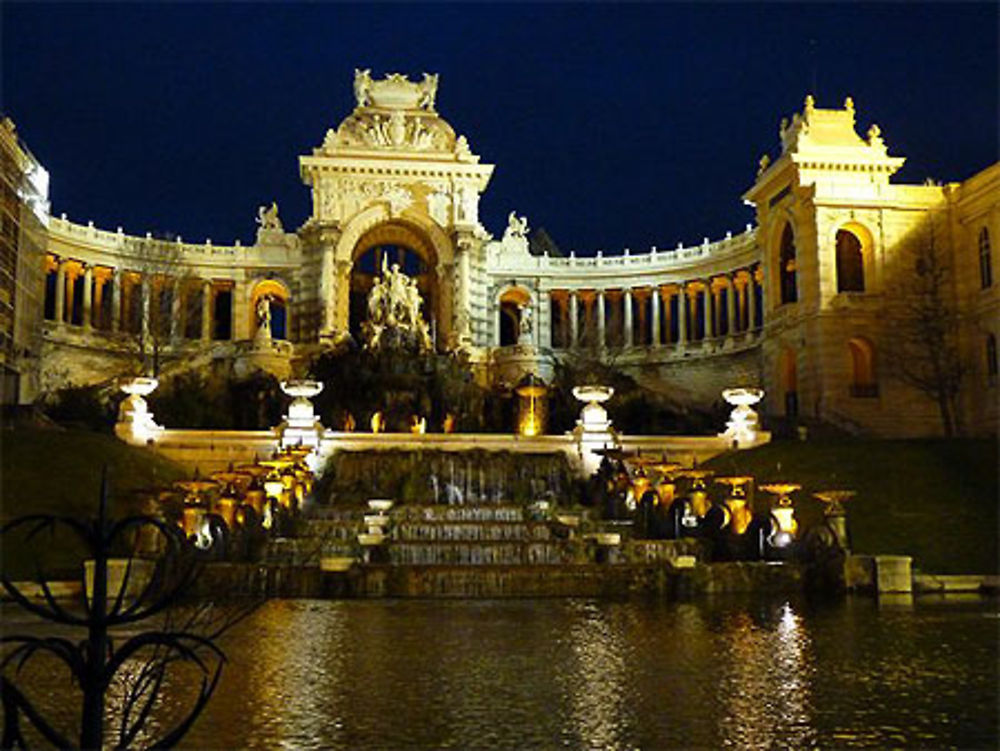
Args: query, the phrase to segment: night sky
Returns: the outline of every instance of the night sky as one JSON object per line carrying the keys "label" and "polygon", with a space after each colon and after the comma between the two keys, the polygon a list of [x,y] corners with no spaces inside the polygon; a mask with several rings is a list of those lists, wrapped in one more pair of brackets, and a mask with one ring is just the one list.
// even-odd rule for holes
{"label": "night sky", "polygon": [[759,156],[778,149],[777,126],[813,90],[819,107],[840,107],[846,95],[854,96],[861,133],[879,123],[891,154],[909,157],[900,181],[962,180],[998,159],[998,4],[570,5],[153,5],[19,4],[2,3],[2,103],[26,143],[51,173],[52,212],[107,229],[180,233],[189,242],[252,243],[257,205],[277,199],[286,228],[296,228],[309,214],[309,191],[299,180],[297,162],[353,109],[353,68],[371,68],[374,78],[399,70],[417,78],[424,71],[440,73],[437,109],[496,171],[481,203],[481,219],[499,236],[511,208],[527,216],[532,227],[544,226],[561,249],[586,254],[696,243],[740,229],[754,218],[739,196],[753,181]]}

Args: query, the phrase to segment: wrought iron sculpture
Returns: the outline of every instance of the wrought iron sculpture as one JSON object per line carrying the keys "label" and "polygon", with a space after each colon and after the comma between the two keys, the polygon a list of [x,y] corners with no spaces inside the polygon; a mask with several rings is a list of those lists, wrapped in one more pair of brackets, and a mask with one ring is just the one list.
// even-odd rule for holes
{"label": "wrought iron sculpture", "polygon": [[[64,516],[34,515],[14,519],[0,530],[6,540],[13,532],[25,532],[27,540],[36,540],[42,532],[66,528],[84,543],[93,561],[93,582],[82,594],[82,609],[71,608],[55,599],[37,557],[37,577],[44,603],[31,600],[4,572],[0,582],[9,595],[23,608],[47,622],[86,629],[86,638],[79,642],[52,636],[5,635],[0,641],[5,650],[0,667],[0,695],[4,717],[2,748],[26,748],[21,722],[23,717],[49,742],[60,748],[101,749],[105,743],[106,695],[113,680],[125,681],[126,691],[120,707],[120,722],[114,748],[134,748],[153,710],[171,664],[190,663],[200,674],[198,693],[187,715],[150,744],[149,748],[168,748],[176,744],[193,725],[217,687],[225,657],[213,640],[251,609],[244,607],[239,617],[228,617],[205,626],[204,615],[212,606],[206,603],[195,607],[177,628],[168,615],[194,583],[200,569],[199,555],[177,527],[149,516],[137,515],[115,521],[107,516],[108,481],[105,469],[97,518],[86,521]],[[78,745],[60,732],[29,699],[14,681],[28,662],[44,653],[65,663],[83,694]],[[147,582],[130,588],[129,579],[136,585],[136,541],[151,533],[162,541]],[[141,622],[157,614],[165,614],[164,630],[147,630],[117,641],[111,629]],[[117,594],[108,590],[108,564],[114,549],[130,548]],[[117,675],[128,662],[130,676]]]}

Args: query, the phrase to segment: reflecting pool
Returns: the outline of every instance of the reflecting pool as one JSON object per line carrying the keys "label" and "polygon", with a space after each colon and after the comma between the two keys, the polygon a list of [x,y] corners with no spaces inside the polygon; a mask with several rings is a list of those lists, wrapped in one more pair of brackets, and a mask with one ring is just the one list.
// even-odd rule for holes
{"label": "reflecting pool", "polygon": [[[455,601],[270,601],[223,638],[229,660],[216,695],[182,746],[189,749],[542,748],[735,748],[761,749],[930,747],[995,748],[998,742],[998,601],[978,598],[922,598],[892,606],[865,598],[817,601],[726,597],[679,603],[561,600]],[[69,687],[55,681],[44,688],[68,714]],[[6,630],[33,625],[4,607]],[[168,703],[186,693],[174,684]]]}

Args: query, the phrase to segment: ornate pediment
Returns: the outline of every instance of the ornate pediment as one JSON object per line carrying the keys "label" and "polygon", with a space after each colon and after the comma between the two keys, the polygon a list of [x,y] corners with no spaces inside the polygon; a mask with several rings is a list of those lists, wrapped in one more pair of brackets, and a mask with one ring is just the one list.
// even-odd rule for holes
{"label": "ornate pediment", "polygon": [[477,164],[480,158],[472,153],[465,137],[457,137],[450,125],[436,113],[435,106],[438,78],[436,74],[423,73],[423,79],[417,82],[410,81],[404,74],[393,73],[380,80],[373,80],[368,69],[355,71],[354,90],[357,107],[337,128],[328,131],[320,151],[331,155],[341,150],[383,150],[424,154],[444,155],[461,163]]}

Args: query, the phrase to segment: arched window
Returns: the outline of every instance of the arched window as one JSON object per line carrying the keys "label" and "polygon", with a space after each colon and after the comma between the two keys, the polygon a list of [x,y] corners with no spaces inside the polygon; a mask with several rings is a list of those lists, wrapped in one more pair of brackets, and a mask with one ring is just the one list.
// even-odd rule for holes
{"label": "arched window", "polygon": [[56,299],[58,271],[58,260],[54,255],[48,254],[45,259],[45,286],[44,309],[44,318],[47,320],[56,320]]}
{"label": "arched window", "polygon": [[979,256],[981,283],[981,288],[985,289],[992,286],[991,249],[989,234],[988,229],[984,227],[980,232],[978,241],[979,247]]}
{"label": "arched window", "polygon": [[987,335],[985,348],[987,381],[989,386],[995,386],[998,379],[998,367],[997,344],[996,335],[992,332]]}
{"label": "arched window", "polygon": [[523,316],[532,314],[524,312],[530,307],[531,301],[530,294],[524,289],[517,287],[512,287],[503,292],[499,300],[499,346],[509,346],[517,344],[520,338]]}
{"label": "arched window", "polygon": [[878,386],[875,368],[874,348],[870,341],[864,338],[858,337],[848,340],[848,348],[851,366],[851,379],[849,390],[851,396],[861,398],[874,398],[878,396]]}
{"label": "arched window", "polygon": [[862,245],[858,237],[848,230],[839,230],[836,235],[836,256],[837,292],[863,292],[865,288],[864,281],[864,269]]}
{"label": "arched window", "polygon": [[779,255],[779,274],[780,304],[793,303],[797,301],[796,256],[796,249],[791,224],[787,223],[784,228],[781,239]]}

